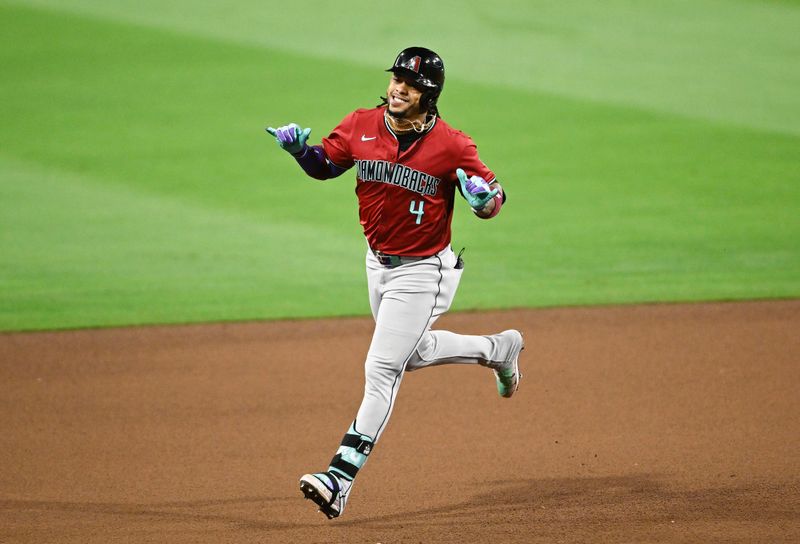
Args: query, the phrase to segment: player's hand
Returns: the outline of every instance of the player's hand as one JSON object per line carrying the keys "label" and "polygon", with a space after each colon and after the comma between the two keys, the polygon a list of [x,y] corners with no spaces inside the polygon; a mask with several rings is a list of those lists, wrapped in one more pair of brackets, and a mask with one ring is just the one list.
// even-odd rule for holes
{"label": "player's hand", "polygon": [[266,128],[267,132],[275,137],[279,146],[286,151],[294,155],[300,154],[305,150],[307,140],[312,128],[301,129],[296,123],[292,123],[277,129],[270,127]]}
{"label": "player's hand", "polygon": [[477,211],[482,210],[488,202],[498,194],[499,189],[491,189],[489,185],[482,177],[475,175],[467,178],[467,175],[463,169],[457,168],[456,173],[460,183],[463,195],[471,207]]}

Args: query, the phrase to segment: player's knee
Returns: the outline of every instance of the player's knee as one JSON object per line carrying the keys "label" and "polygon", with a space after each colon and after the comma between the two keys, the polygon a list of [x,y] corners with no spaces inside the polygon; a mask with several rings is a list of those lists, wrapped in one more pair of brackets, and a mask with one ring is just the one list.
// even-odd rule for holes
{"label": "player's knee", "polygon": [[367,384],[379,387],[388,385],[391,386],[398,374],[402,369],[402,361],[382,361],[368,360],[365,365],[365,376]]}
{"label": "player's knee", "polygon": [[409,359],[406,365],[406,371],[411,372],[425,366],[426,359],[425,358],[419,347],[418,347]]}
{"label": "player's knee", "polygon": [[424,334],[417,347],[414,354],[420,361],[429,361],[431,358],[435,349],[436,341],[432,334],[428,333]]}

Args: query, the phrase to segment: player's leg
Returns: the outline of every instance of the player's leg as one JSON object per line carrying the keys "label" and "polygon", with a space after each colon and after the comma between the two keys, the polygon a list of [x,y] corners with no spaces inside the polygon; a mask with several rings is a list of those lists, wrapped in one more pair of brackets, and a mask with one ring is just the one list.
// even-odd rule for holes
{"label": "player's leg", "polygon": [[519,331],[513,329],[486,336],[461,335],[446,331],[429,331],[420,343],[413,358],[408,362],[406,370],[411,371],[432,366],[447,364],[478,364],[492,369],[498,394],[505,398],[510,398],[517,390],[521,376],[519,368],[519,356],[524,347],[523,337]]}
{"label": "player's leg", "polygon": [[377,294],[376,326],[365,363],[366,378],[364,399],[357,415],[357,432],[379,438],[389,418],[406,364],[415,355],[417,346],[428,331],[431,323],[448,309],[452,301],[460,272],[454,270],[447,258],[448,251],[429,259],[392,269],[381,268],[370,280],[370,286]]}
{"label": "player's leg", "polygon": [[[515,330],[507,330],[493,335],[465,335],[443,330],[429,331],[421,339],[414,353],[407,362],[406,370],[411,371],[432,366],[448,364],[477,364],[491,368],[494,373],[499,394],[504,397],[511,397],[516,390],[520,376],[518,363],[519,355],[524,346],[522,334]],[[460,279],[461,271],[460,267],[450,274],[448,284],[450,298],[452,302]],[[451,253],[442,259],[454,268],[458,266],[455,256]]]}
{"label": "player's leg", "polygon": [[365,362],[365,383],[364,396],[356,418],[346,433],[326,472],[303,475],[300,484],[305,496],[315,501],[328,517],[336,517],[342,512],[354,480],[385,428],[391,414],[407,361],[415,352],[418,343],[428,330],[432,321],[447,310],[451,304],[457,282],[452,264],[445,255],[391,269],[383,267],[372,257],[367,264],[370,301],[376,323],[371,344]]}
{"label": "player's leg", "polygon": [[420,342],[414,356],[407,366],[407,371],[411,371],[426,367],[447,364],[477,364],[495,369],[499,368],[508,360],[517,354],[519,350],[521,339],[518,331],[510,330],[491,335],[463,335],[444,330],[434,330],[427,333]]}

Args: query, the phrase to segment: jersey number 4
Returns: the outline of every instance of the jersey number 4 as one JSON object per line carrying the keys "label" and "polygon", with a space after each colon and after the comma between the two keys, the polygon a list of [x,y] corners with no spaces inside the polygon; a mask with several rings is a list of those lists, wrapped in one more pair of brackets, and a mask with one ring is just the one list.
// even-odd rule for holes
{"label": "jersey number 4", "polygon": [[420,225],[424,212],[423,210],[424,206],[424,201],[419,201],[419,208],[416,207],[417,201],[411,200],[410,207],[409,212],[416,215],[416,224]]}

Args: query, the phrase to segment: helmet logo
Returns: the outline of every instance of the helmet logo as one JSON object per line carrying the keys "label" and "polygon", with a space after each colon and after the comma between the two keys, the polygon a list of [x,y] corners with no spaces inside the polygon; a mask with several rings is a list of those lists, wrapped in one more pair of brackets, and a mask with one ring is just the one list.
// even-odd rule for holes
{"label": "helmet logo", "polygon": [[421,56],[415,56],[399,66],[406,68],[415,72],[419,74],[419,70],[421,62]]}

